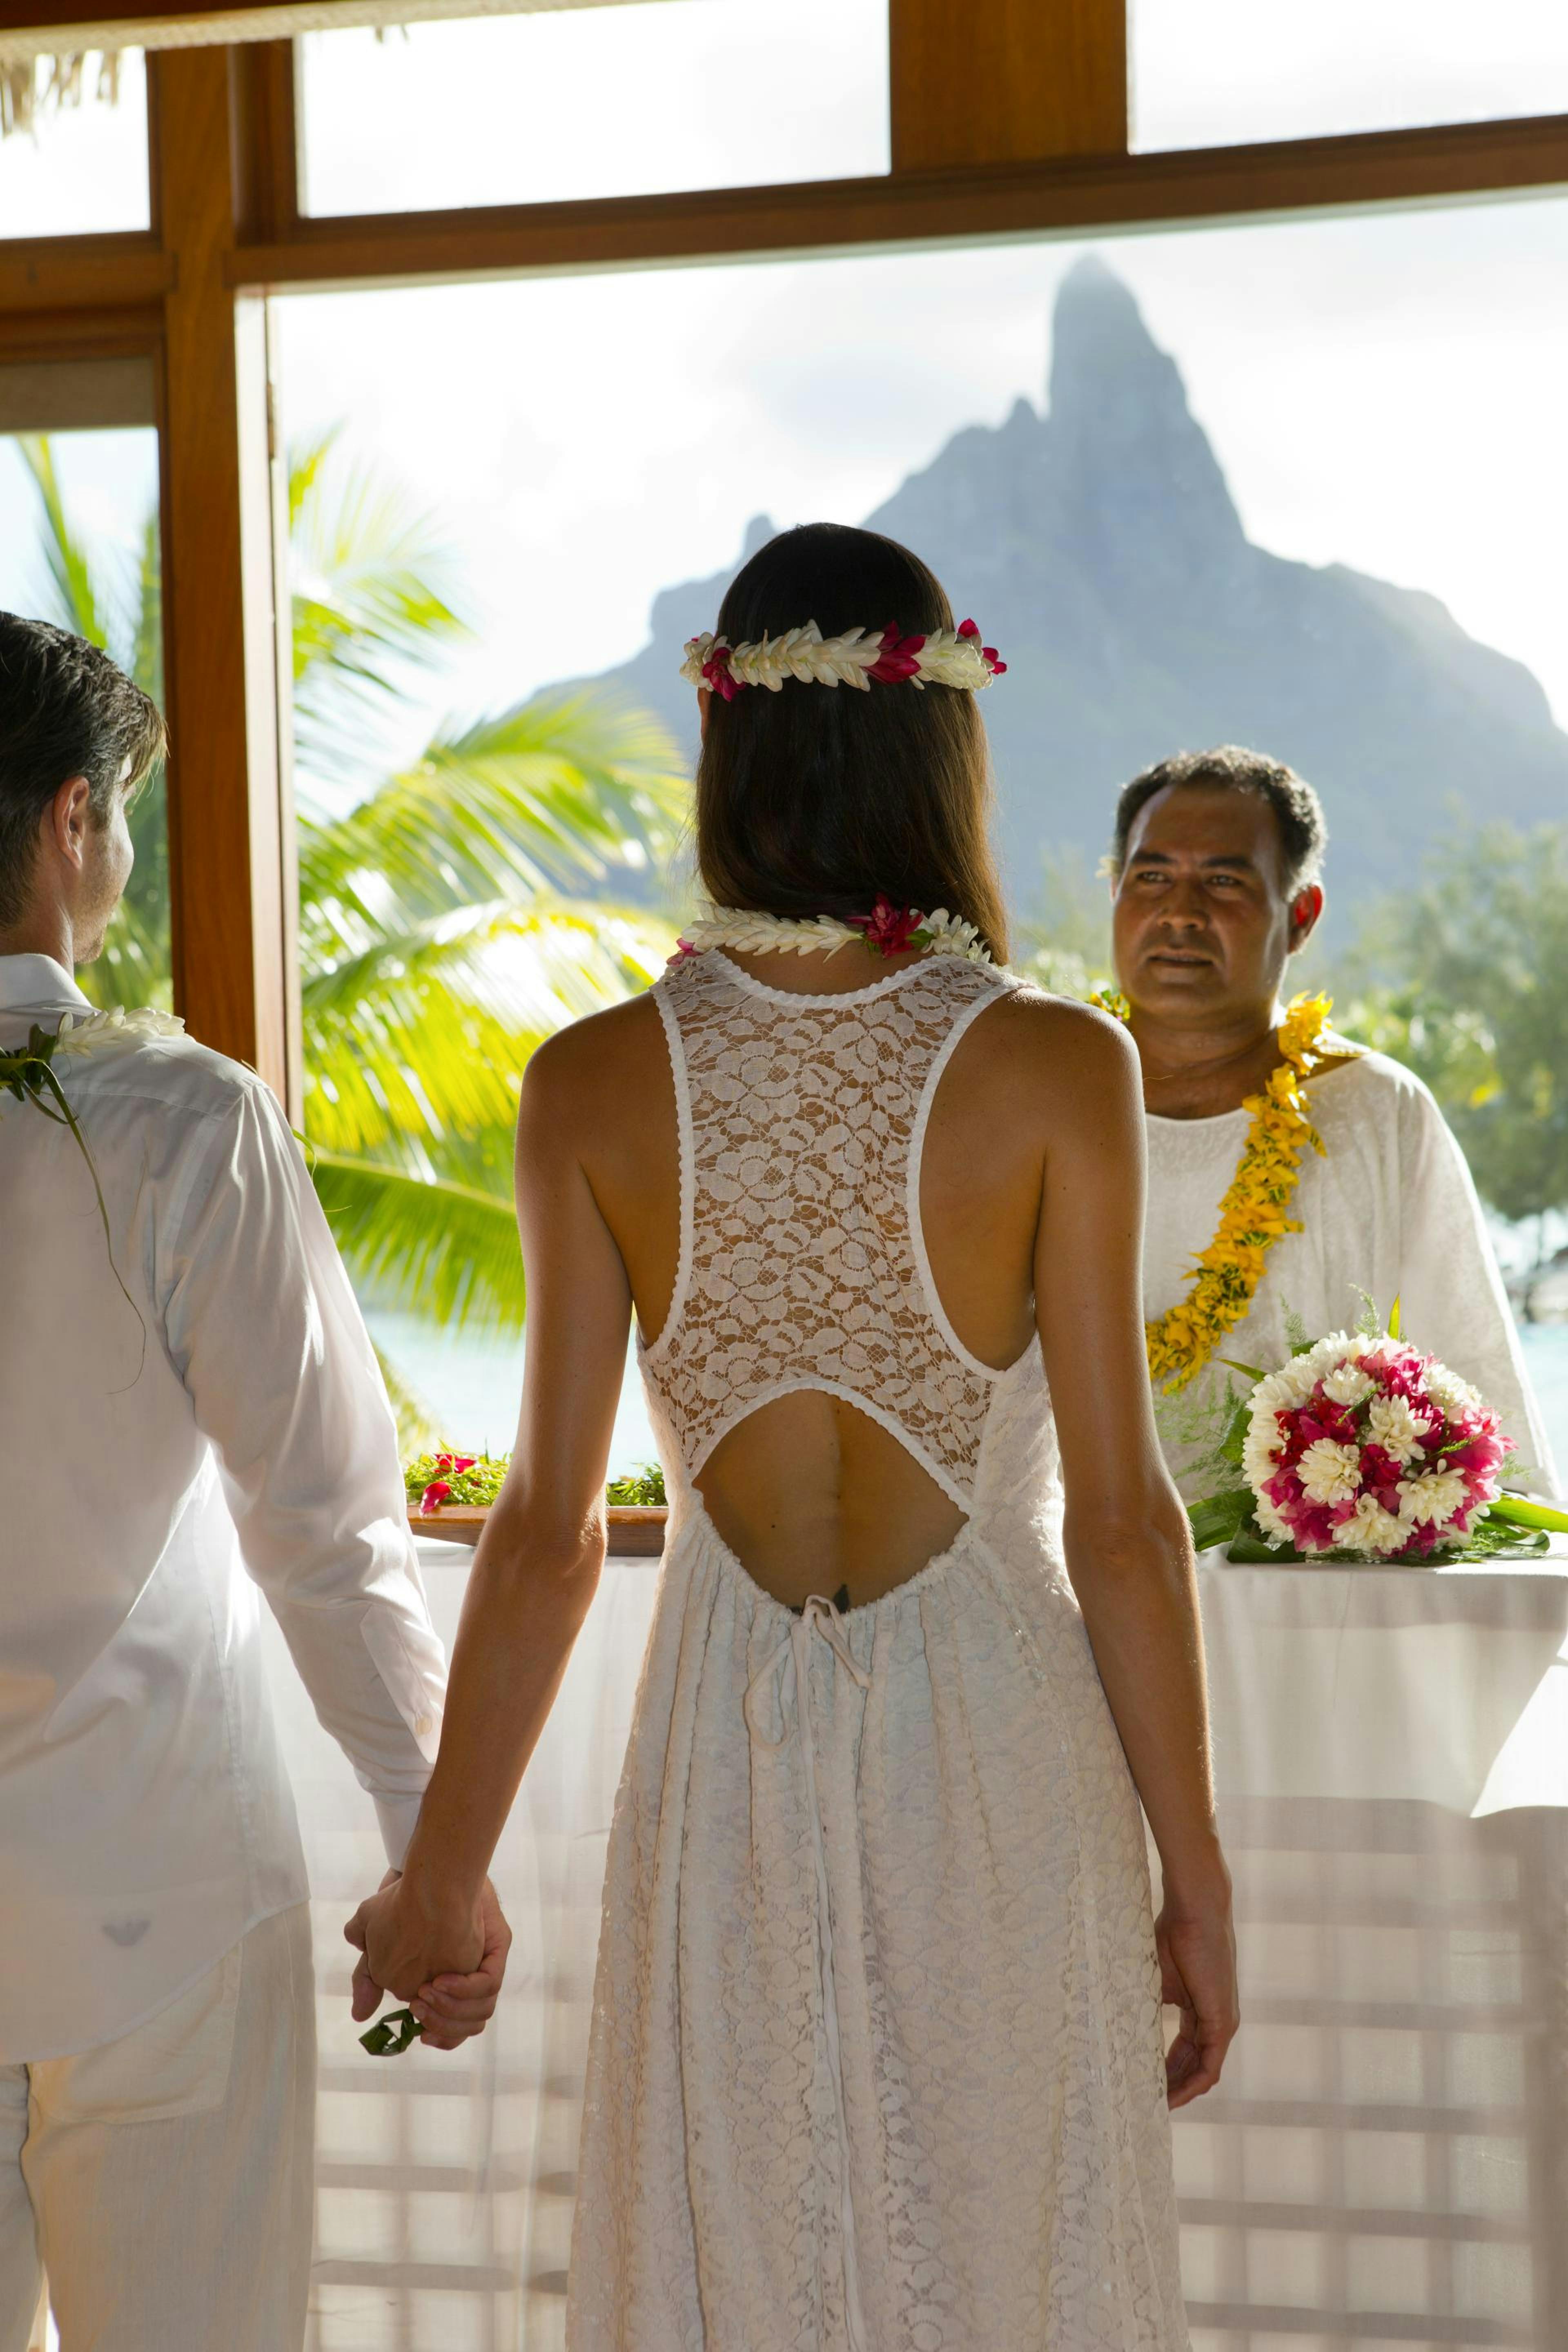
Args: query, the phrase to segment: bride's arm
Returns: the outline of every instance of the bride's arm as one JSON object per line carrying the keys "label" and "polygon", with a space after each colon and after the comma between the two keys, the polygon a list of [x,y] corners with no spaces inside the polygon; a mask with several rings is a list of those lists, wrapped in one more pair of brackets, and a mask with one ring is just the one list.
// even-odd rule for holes
{"label": "bride's arm", "polygon": [[437,1974],[475,1967],[485,1876],[522,1775],[557,1694],[573,1643],[594,1596],[605,1549],[604,1485],[625,1365],[632,1299],[623,1262],[596,1204],[578,1153],[583,1114],[579,1046],[569,1031],[539,1048],[526,1070],[517,1134],[516,1191],[528,1291],[528,1325],[522,1402],[512,1465],[475,1551],[451,1664],[439,1753],[399,1881],[358,1914],[374,1982],[416,2005]]}
{"label": "bride's arm", "polygon": [[1161,1857],[1165,1898],[1157,1931],[1166,2000],[1184,2008],[1183,2035],[1170,2056],[1172,2105],[1182,2105],[1216,2082],[1237,2020],[1229,1880],[1215,1829],[1202,1640],[1189,1523],[1159,1451],[1146,1362],[1142,1299],[1145,1135],[1135,1049],[1122,1030],[1084,1008],[1058,1007],[1048,1080],[1049,1111],[1036,1265],[1037,1318],[1059,1437],[1066,1496],[1065,1559],[1114,1718]]}

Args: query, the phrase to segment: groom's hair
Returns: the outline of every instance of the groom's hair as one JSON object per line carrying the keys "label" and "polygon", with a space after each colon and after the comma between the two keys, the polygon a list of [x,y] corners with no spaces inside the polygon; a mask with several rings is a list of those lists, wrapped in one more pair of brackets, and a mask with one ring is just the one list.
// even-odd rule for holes
{"label": "groom's hair", "polygon": [[1112,847],[1107,864],[1113,878],[1121,877],[1131,829],[1143,806],[1159,793],[1172,786],[1244,792],[1267,800],[1274,814],[1283,854],[1285,896],[1291,899],[1305,887],[1321,880],[1329,830],[1317,790],[1288,766],[1258,752],[1232,744],[1200,751],[1178,753],[1142,772],[1123,787],[1118,800]]}
{"label": "groom's hair", "polygon": [[50,624],[0,611],[0,927],[23,918],[42,815],[62,784],[79,775],[88,781],[94,820],[101,826],[110,820],[117,795],[132,793],[166,751],[166,729],[155,704],[99,647]]}

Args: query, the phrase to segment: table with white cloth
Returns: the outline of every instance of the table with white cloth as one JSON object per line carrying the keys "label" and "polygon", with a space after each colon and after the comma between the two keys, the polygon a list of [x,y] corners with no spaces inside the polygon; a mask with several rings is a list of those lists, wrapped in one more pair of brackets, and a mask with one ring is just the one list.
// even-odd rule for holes
{"label": "table with white cloth", "polygon": [[[1205,1559],[1201,1572],[1221,1807],[1236,1881],[1245,2023],[1219,2092],[1177,2116],[1174,2137],[1184,2221],[1184,2277],[1198,2352],[1382,2352],[1382,2347],[1568,2347],[1568,1558],[1474,1570],[1248,1569]],[[657,1561],[611,1559],[500,1850],[494,1873],[517,1937],[496,2023],[462,2052],[371,2060],[349,2018],[344,1916],[383,1870],[369,1803],[315,1721],[279,1642],[273,1677],[312,1872],[321,2043],[318,2239],[311,2352],[552,2352],[562,2345],[578,2122],[607,1829],[657,1585]],[[451,1641],[471,1552],[426,1541],[420,1557],[438,1628]]]}

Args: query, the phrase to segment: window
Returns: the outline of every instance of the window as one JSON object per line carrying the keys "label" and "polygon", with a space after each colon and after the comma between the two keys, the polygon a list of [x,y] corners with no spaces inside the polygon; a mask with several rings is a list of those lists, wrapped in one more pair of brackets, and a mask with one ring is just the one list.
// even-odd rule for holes
{"label": "window", "polygon": [[[100,404],[103,379],[96,369],[0,369],[0,608],[50,620],[101,645],[157,700],[162,701],[157,436],[151,425],[121,429],[62,429],[55,420]],[[97,1003],[171,1005],[169,877],[164,786],[161,769],[142,789],[129,818],[137,863],[101,958],[78,973],[81,984]],[[25,418],[51,421],[54,430],[15,432],[4,428]],[[107,374],[110,394],[122,386],[127,369]]]}
{"label": "window", "polygon": [[887,0],[801,0],[784,10],[765,0],[632,0],[632,5],[565,6],[509,17],[421,25],[383,37],[355,29],[309,35],[303,41],[302,198],[315,215],[542,202],[874,174],[889,170]]}
{"label": "window", "polygon": [[73,75],[62,87],[51,64],[41,60],[34,69],[30,122],[17,123],[0,138],[0,239],[147,229],[151,219],[145,66],[142,51],[130,48],[114,57],[92,51],[77,62]]}
{"label": "window", "polygon": [[[302,733],[301,797],[344,810],[399,772],[452,783],[461,849],[463,761],[526,754],[542,690],[568,688],[649,714],[678,772],[695,750],[695,698],[677,674],[684,638],[712,622],[724,583],[763,532],[809,518],[874,522],[923,553],[1011,665],[984,704],[997,761],[1002,841],[1015,917],[1062,935],[1066,908],[1092,956],[1100,900],[1092,878],[1120,782],[1174,748],[1240,739],[1289,759],[1323,789],[1333,833],[1328,958],[1338,959],[1378,897],[1413,875],[1424,845],[1479,810],[1525,824],[1561,817],[1568,782],[1568,598],[1555,554],[1568,530],[1558,411],[1568,331],[1541,292],[1568,273],[1568,200],[1122,237],[1093,247],[1053,242],[297,299],[279,304],[284,418],[297,447],[336,427],[333,458],[426,534],[392,540],[421,568],[440,551],[381,718],[385,740],[353,778],[334,768],[331,741],[365,747],[363,727]],[[506,1132],[527,1003],[553,1017],[510,964],[487,1072],[505,1080],[487,1106],[417,1107],[350,1135],[351,1073],[315,1097],[341,1149],[461,1177],[463,1216],[489,1191],[503,1222],[510,1198]],[[626,907],[646,928],[603,929],[647,967],[678,912],[636,865],[545,875],[543,887]],[[383,1335],[412,1387],[458,1410],[456,1339],[405,1322]],[[560,1005],[589,1006],[616,973],[550,965]],[[453,1442],[495,1440],[498,1369],[472,1360],[494,1400],[483,1418],[441,1419]],[[476,909],[496,898],[493,863],[460,887]],[[402,1277],[369,1296],[374,1309],[418,1303]]]}
{"label": "window", "polygon": [[1314,0],[1310,6],[1275,0],[1129,0],[1133,146],[1142,152],[1267,141],[1548,113],[1568,109],[1568,11],[1556,0]]}

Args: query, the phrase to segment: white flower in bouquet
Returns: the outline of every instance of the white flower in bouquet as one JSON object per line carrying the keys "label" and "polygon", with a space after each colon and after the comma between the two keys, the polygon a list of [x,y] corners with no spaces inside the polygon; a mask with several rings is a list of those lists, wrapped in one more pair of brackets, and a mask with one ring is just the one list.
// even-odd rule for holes
{"label": "white flower in bouquet", "polygon": [[1405,1396],[1372,1391],[1369,1382],[1368,1429],[1373,1440],[1402,1465],[1411,1461],[1422,1450],[1433,1425],[1432,1416],[1417,1415]]}
{"label": "white flower in bouquet", "polygon": [[1325,1437],[1314,1441],[1300,1458],[1299,1468],[1303,1491],[1311,1501],[1330,1505],[1354,1498],[1360,1492],[1361,1483],[1359,1449]]}

